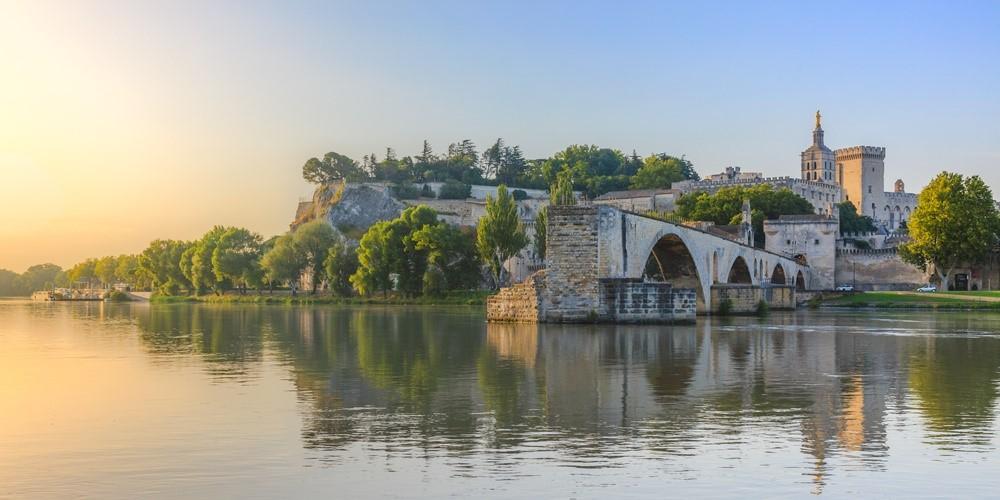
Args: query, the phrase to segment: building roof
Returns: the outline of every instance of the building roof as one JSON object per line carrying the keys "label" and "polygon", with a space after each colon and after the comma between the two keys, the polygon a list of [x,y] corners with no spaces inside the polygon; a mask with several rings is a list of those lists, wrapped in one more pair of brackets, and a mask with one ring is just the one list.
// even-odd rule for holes
{"label": "building roof", "polygon": [[679,190],[671,189],[643,189],[640,190],[611,191],[596,197],[595,200],[625,199],[634,198],[641,198],[648,197],[660,194],[675,194],[679,193]]}

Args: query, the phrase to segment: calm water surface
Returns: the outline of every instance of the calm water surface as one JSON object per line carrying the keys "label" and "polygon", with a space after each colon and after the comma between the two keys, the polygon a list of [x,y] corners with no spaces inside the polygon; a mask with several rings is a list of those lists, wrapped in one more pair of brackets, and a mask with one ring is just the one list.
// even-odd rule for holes
{"label": "calm water surface", "polygon": [[486,325],[480,309],[429,308],[148,305],[0,301],[0,496],[46,498],[81,497],[117,498],[462,497],[801,497],[805,496],[976,497],[1000,495],[998,394],[1000,374],[1000,314],[975,313],[802,312],[757,319],[700,320],[694,327]]}

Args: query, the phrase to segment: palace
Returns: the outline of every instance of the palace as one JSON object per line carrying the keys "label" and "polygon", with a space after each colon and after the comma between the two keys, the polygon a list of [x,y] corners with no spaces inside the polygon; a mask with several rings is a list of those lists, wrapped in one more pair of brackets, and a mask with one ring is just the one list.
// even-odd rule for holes
{"label": "palace", "polygon": [[713,193],[724,187],[764,184],[790,189],[810,202],[815,207],[816,214],[838,216],[835,205],[844,201],[854,204],[859,214],[872,217],[881,230],[887,233],[895,232],[910,216],[916,206],[916,194],[906,192],[902,179],[895,181],[893,191],[885,192],[885,147],[856,146],[833,150],[826,146],[821,121],[821,114],[817,110],[811,145],[800,154],[800,179],[788,176],[778,177],[768,177],[756,172],[741,172],[740,167],[729,167],[723,172],[698,181],[685,181],[674,183],[673,188],[682,193],[701,191]]}

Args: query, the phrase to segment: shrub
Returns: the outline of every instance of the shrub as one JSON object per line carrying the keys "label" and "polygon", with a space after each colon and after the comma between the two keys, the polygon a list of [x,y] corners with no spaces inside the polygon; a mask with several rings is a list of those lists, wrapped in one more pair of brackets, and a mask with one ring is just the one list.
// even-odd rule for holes
{"label": "shrub", "polygon": [[433,190],[428,184],[424,184],[422,187],[421,191],[420,196],[426,198],[435,198],[435,194]]}
{"label": "shrub", "polygon": [[519,201],[524,200],[529,198],[528,194],[524,190],[520,189],[514,189],[512,192],[512,196],[515,201]]}
{"label": "shrub", "polygon": [[106,297],[109,300],[115,302],[125,302],[132,301],[130,297],[127,293],[117,290],[113,290],[108,293]]}
{"label": "shrub", "polygon": [[767,316],[769,313],[769,304],[764,300],[760,300],[757,305],[756,312],[757,316]]}
{"label": "shrub", "polygon": [[727,298],[721,300],[719,304],[718,313],[721,316],[726,316],[732,313],[732,301]]}
{"label": "shrub", "polygon": [[438,196],[439,199],[468,199],[471,195],[471,185],[469,184],[459,182],[449,181],[441,186]]}
{"label": "shrub", "polygon": [[407,200],[419,198],[421,194],[420,190],[411,184],[407,183],[403,183],[399,184],[392,185],[392,191],[396,197],[401,200]]}

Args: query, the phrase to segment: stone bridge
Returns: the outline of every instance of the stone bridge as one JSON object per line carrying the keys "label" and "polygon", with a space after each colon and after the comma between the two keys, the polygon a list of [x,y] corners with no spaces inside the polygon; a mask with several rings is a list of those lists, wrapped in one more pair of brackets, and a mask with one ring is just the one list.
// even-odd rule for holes
{"label": "stone bridge", "polygon": [[691,320],[695,312],[712,313],[726,299],[733,312],[750,312],[762,300],[777,308],[794,308],[796,290],[809,289],[810,267],[787,257],[704,231],[600,205],[571,206],[550,206],[548,215],[546,269],[523,283],[504,290],[488,302],[487,314],[490,320],[563,322],[597,320],[631,322]]}

